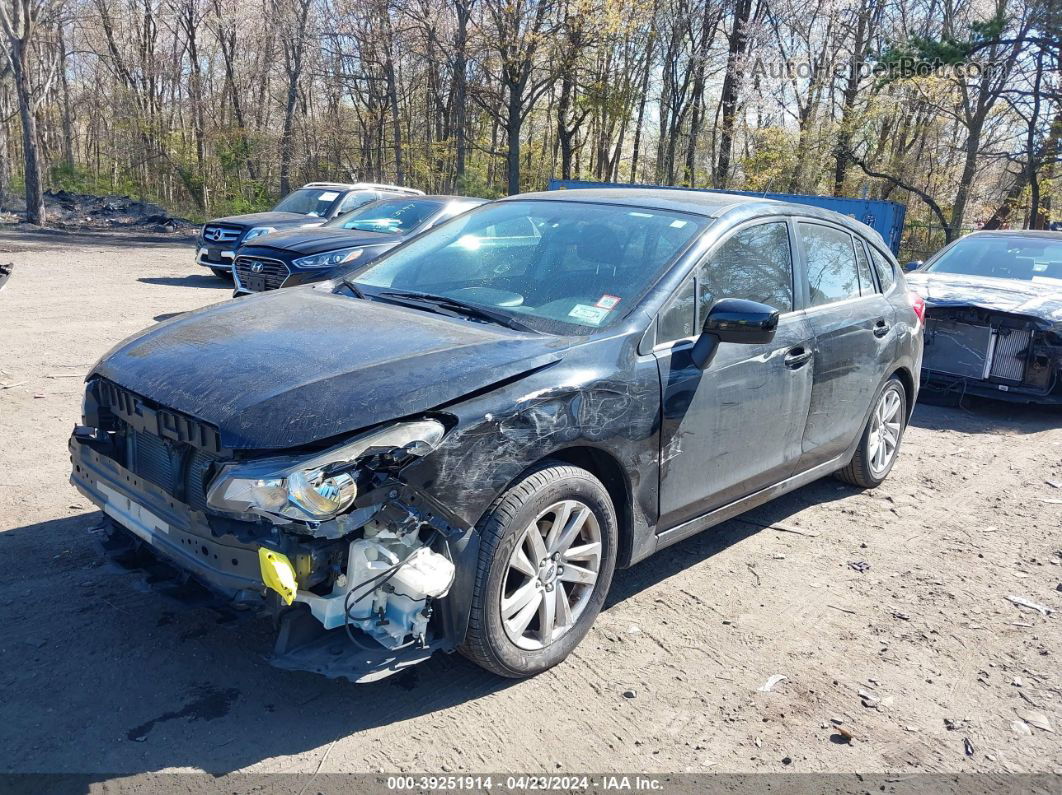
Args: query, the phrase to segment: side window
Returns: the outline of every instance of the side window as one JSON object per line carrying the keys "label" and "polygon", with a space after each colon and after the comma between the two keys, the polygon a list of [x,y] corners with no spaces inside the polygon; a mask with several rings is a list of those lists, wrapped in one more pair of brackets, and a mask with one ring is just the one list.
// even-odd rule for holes
{"label": "side window", "polygon": [[352,191],[344,198],[338,211],[339,214],[349,212],[359,207],[374,201],[378,198],[377,194],[359,191]]}
{"label": "side window", "polygon": [[657,334],[658,343],[663,343],[695,335],[695,301],[694,282],[693,278],[687,278],[683,285],[665,309],[660,313]]}
{"label": "side window", "polygon": [[885,257],[872,247],[870,247],[871,255],[883,292],[887,292],[895,282],[895,272],[892,263]]}
{"label": "side window", "polygon": [[859,296],[860,291],[858,272],[851,235],[838,229],[817,224],[799,223],[798,227],[806,255],[810,298],[810,306],[819,306]]}
{"label": "side window", "polygon": [[703,320],[714,301],[725,298],[740,298],[767,304],[783,312],[793,310],[793,298],[792,259],[787,224],[783,222],[770,222],[746,228],[733,235],[715,248],[697,269],[700,315]]}
{"label": "side window", "polygon": [[871,267],[862,241],[857,238],[855,240],[856,259],[860,285],[860,293],[864,296],[871,295],[876,293],[876,289],[871,271]]}

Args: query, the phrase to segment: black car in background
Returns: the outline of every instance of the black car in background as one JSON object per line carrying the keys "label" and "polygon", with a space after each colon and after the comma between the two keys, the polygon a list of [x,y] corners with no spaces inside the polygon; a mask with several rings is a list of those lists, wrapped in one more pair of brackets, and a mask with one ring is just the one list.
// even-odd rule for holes
{"label": "black car in background", "polygon": [[382,199],[340,216],[320,226],[285,230],[258,237],[238,250],[233,271],[236,296],[324,280],[340,272],[365,265],[406,240],[487,201],[477,198],[441,195]]}
{"label": "black car in background", "polygon": [[1050,231],[983,231],[970,234],[950,244],[907,277],[911,287],[926,301],[925,355],[922,369],[927,394],[957,398],[969,394],[1014,402],[1062,404],[1062,233]]}
{"label": "black car in background", "polygon": [[605,601],[615,570],[827,474],[864,488],[880,485],[894,465],[918,390],[922,348],[921,299],[911,295],[885,242],[869,227],[836,213],[802,205],[694,191],[612,189],[518,195],[483,205],[406,242],[367,267],[329,282],[216,304],[158,323],[112,348],[88,373],[82,423],[70,439],[73,484],[108,515],[107,547],[124,566],[151,570],[151,582],[172,592],[195,583],[228,604],[272,617],[278,630],[273,662],[279,666],[370,682],[439,652],[457,650],[503,677],[531,676],[563,660],[586,634]]}
{"label": "black car in background", "polygon": [[271,211],[213,219],[202,226],[196,241],[196,263],[209,268],[220,278],[231,279],[231,269],[236,250],[245,242],[280,229],[296,227],[318,226],[339,215],[385,197],[405,195],[421,195],[423,191],[395,186],[371,183],[332,183],[316,182],[307,184],[286,196]]}

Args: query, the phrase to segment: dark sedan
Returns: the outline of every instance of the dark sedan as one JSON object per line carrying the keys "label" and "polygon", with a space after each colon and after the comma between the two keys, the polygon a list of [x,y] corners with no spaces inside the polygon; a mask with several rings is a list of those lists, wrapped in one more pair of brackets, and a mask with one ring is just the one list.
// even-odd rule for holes
{"label": "dark sedan", "polygon": [[484,205],[432,229],[344,279],[209,306],[155,325],[116,346],[89,373],[83,419],[70,440],[74,485],[108,515],[106,545],[121,564],[150,571],[150,582],[270,616],[279,630],[272,661],[278,666],[369,682],[425,659],[435,651],[459,651],[503,677],[531,676],[563,660],[585,636],[605,601],[615,570],[829,473],[862,488],[880,485],[895,464],[919,383],[922,343],[921,300],[910,294],[885,242],[869,227],[831,211],[732,195],[667,190],[583,190],[516,196]]}
{"label": "dark sedan", "polygon": [[479,198],[435,195],[386,199],[362,206],[321,226],[277,232],[256,239],[237,251],[234,269],[235,285],[234,296],[325,280],[338,273],[366,265],[406,240],[487,201]]}
{"label": "dark sedan", "polygon": [[926,345],[923,366],[926,393],[956,399],[969,394],[1017,402],[1062,403],[1062,232],[973,232],[944,248],[923,266],[907,275],[911,287],[926,300]]}
{"label": "dark sedan", "polygon": [[196,243],[196,263],[209,268],[219,278],[231,279],[233,260],[237,249],[246,242],[281,229],[319,226],[327,221],[371,202],[388,197],[404,195],[423,195],[422,191],[397,186],[368,183],[320,183],[309,183],[285,196],[271,211],[218,218],[209,221],[201,227]]}

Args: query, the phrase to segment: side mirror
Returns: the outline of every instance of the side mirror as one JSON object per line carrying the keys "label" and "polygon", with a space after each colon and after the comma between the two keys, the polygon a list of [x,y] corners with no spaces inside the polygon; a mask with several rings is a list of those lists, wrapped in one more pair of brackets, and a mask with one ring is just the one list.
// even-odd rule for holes
{"label": "side mirror", "polygon": [[905,272],[908,272],[916,270],[924,264],[920,259],[916,261],[912,261],[907,263],[902,266],[902,270]]}
{"label": "side mirror", "polygon": [[702,332],[695,344],[692,353],[693,362],[703,370],[713,358],[720,342],[747,344],[768,344],[774,337],[780,314],[778,310],[768,305],[748,300],[728,298],[716,302],[707,315]]}

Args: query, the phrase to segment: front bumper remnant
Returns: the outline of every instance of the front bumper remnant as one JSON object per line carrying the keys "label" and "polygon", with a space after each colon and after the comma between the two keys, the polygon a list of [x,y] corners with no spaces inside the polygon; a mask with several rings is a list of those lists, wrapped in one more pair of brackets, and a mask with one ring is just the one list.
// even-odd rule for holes
{"label": "front bumper remnant", "polygon": [[[75,433],[70,442],[72,484],[106,514],[103,547],[109,557],[124,568],[141,573],[149,586],[189,607],[210,607],[225,614],[271,618],[278,630],[271,662],[281,669],[307,671],[364,683],[385,677],[424,660],[437,650],[452,651],[456,646],[453,620],[445,598],[446,590],[435,588],[441,597],[416,604],[401,594],[369,592],[373,597],[349,606],[339,597],[340,617],[332,615],[338,588],[325,592],[323,583],[284,599],[279,594],[283,589],[263,576],[263,557],[282,559],[305,583],[306,560],[324,548],[330,561],[336,561],[335,549],[365,548],[373,539],[324,539],[301,536],[294,538],[262,523],[262,538],[225,533],[210,525],[205,514],[186,505],[160,487],[130,471],[95,446],[89,437]],[[395,633],[396,618],[418,628],[420,635],[401,639]],[[467,549],[470,530],[446,541],[457,552]],[[434,610],[441,614],[427,627]],[[423,576],[414,567],[408,576]],[[387,538],[378,528],[379,538]]]}

